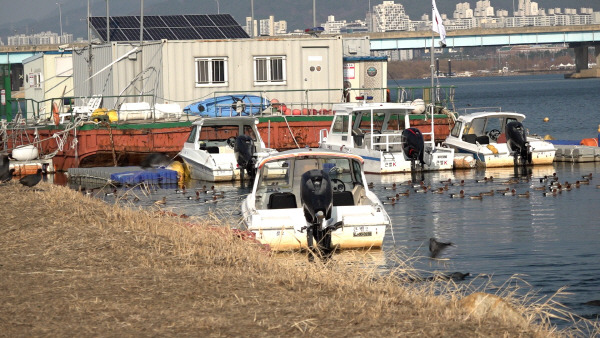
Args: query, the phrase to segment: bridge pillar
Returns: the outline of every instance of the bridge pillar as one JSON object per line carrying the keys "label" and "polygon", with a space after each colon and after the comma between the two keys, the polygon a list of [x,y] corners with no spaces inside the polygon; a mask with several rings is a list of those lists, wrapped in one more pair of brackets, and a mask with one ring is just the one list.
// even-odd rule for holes
{"label": "bridge pillar", "polygon": [[592,45],[583,43],[572,43],[569,47],[574,48],[575,54],[575,62],[576,66],[575,73],[569,74],[565,74],[565,78],[596,78],[600,77],[600,44],[595,44],[595,51],[594,55],[596,59],[596,67],[589,69],[588,66],[589,51],[588,48]]}
{"label": "bridge pillar", "polygon": [[583,70],[588,69],[588,59],[589,55],[588,46],[586,45],[580,45],[575,47],[574,46],[575,55],[576,73],[580,73]]}

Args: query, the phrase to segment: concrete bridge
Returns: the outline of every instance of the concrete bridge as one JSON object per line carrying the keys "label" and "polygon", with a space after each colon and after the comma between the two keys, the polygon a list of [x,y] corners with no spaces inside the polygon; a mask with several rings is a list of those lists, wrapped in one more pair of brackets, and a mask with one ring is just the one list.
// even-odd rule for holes
{"label": "concrete bridge", "polygon": [[[454,30],[447,32],[446,43],[448,48],[519,45],[552,44],[561,43],[575,49],[576,60],[576,73],[571,76],[575,78],[584,77],[600,77],[600,25],[582,25],[578,26],[524,27],[513,28]],[[370,39],[370,47],[372,51],[431,48],[431,31],[423,31],[407,32],[403,31],[379,33],[369,33]],[[595,46],[595,56],[597,67],[588,70],[588,59],[589,53],[588,48]],[[440,37],[435,34],[436,46]]]}

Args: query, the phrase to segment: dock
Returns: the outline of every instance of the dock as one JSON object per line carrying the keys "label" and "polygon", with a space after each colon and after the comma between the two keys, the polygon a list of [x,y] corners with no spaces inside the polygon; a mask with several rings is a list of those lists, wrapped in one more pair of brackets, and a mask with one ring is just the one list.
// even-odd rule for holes
{"label": "dock", "polygon": [[72,168],[68,169],[68,173],[69,181],[81,184],[88,183],[100,183],[116,185],[145,183],[154,184],[178,184],[178,175],[177,171],[166,169],[153,169],[145,170],[138,166],[128,166],[126,167],[105,167],[83,168]]}
{"label": "dock", "polygon": [[576,163],[591,162],[600,162],[600,147],[579,145],[555,145],[556,150],[554,162],[572,162]]}

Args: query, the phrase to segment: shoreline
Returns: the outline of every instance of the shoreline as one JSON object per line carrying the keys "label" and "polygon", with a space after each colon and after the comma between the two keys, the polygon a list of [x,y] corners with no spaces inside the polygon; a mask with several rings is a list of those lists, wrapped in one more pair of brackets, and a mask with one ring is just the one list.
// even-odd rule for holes
{"label": "shoreline", "polygon": [[426,336],[463,336],[467,334],[490,336],[552,336],[553,329],[529,309],[512,300],[501,301],[509,307],[494,315],[489,309],[478,316],[475,310],[465,309],[465,291],[452,282],[400,284],[397,277],[379,278],[360,264],[351,266],[341,261],[312,264],[283,255],[268,255],[254,243],[240,240],[225,229],[233,222],[220,220],[216,215],[207,215],[201,219],[183,219],[145,210],[133,210],[85,196],[68,188],[43,182],[36,187],[39,191],[22,187],[15,181],[0,186],[0,194],[12,197],[0,206],[3,217],[1,250],[2,254],[0,286],[3,290],[0,327],[8,335],[87,335],[91,334],[166,335],[272,336],[316,334],[320,336],[395,335],[418,334]]}

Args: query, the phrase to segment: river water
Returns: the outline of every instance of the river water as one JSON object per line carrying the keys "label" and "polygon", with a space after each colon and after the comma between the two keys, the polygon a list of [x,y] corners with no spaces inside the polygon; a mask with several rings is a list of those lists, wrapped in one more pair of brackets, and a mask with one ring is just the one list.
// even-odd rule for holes
{"label": "river water", "polygon": [[[397,254],[412,257],[423,257],[416,260],[416,267],[425,273],[458,271],[471,273],[467,283],[476,280],[475,276],[492,276],[495,285],[500,285],[515,275],[531,285],[531,289],[543,297],[552,295],[565,285],[569,294],[558,300],[576,314],[588,318],[598,320],[600,308],[583,304],[588,301],[600,299],[600,190],[600,162],[582,164],[564,163],[532,168],[525,172],[514,173],[514,169],[474,170],[425,173],[423,178],[427,184],[438,188],[444,180],[465,180],[465,186],[451,187],[443,194],[413,194],[385,207],[392,219],[393,227],[386,235],[382,252],[374,256],[376,264],[385,269],[393,268],[397,262],[389,258]],[[566,80],[560,75],[442,79],[441,85],[456,85],[456,107],[501,107],[505,111],[518,111],[528,116],[523,125],[532,133],[574,140],[597,136],[600,106],[600,79],[578,80]],[[185,195],[176,193],[176,187],[161,187],[147,196],[138,191],[141,198],[135,205],[149,206],[166,195],[168,209],[181,214],[201,216],[211,210],[221,217],[240,218],[239,205],[250,189],[237,183],[212,183],[193,181],[186,184],[189,193]],[[556,173],[560,182],[575,182],[588,173],[593,173],[592,183],[552,197],[546,197],[534,188],[541,186],[538,178]],[[392,175],[368,175],[367,180],[374,183],[373,191],[383,200],[394,192],[384,188],[411,179],[422,179],[408,174]],[[486,191],[508,188],[513,188],[520,194],[530,191],[530,197],[504,196],[497,193],[479,200],[449,198],[449,194],[463,189],[467,196]],[[454,243],[435,260],[428,259],[429,237]],[[213,199],[211,191],[200,194],[200,200],[188,199],[194,190],[205,185],[223,193],[224,197]],[[427,86],[430,80],[390,81],[390,86]],[[516,174],[520,179],[519,183],[508,185],[504,183]],[[493,182],[477,183],[477,179],[494,176]],[[106,196],[107,203],[114,202],[114,197]],[[534,179],[524,181],[528,174]],[[543,117],[548,117],[550,122],[543,122]],[[568,325],[557,320],[559,326]]]}

